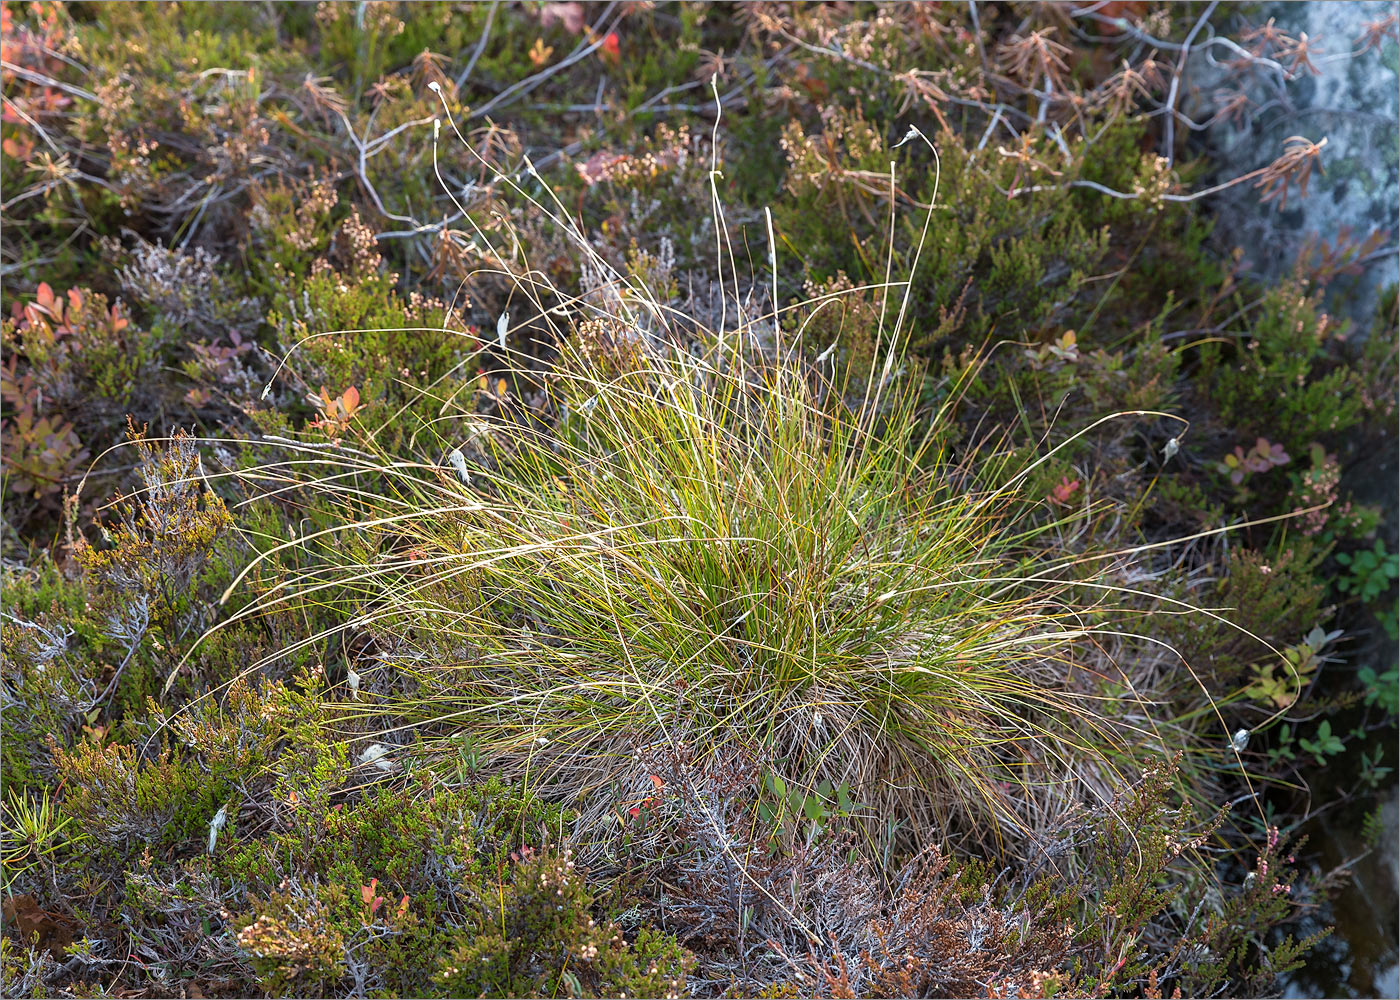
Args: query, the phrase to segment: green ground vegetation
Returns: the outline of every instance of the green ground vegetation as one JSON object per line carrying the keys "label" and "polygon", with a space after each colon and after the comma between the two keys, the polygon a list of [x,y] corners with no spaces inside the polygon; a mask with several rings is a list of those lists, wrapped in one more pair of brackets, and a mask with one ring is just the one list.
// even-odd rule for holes
{"label": "green ground vegetation", "polygon": [[[1370,795],[1391,773],[1395,675],[1354,655],[1366,632],[1395,635],[1396,541],[1380,510],[1352,495],[1354,473],[1395,444],[1396,291],[1384,295],[1370,330],[1348,330],[1326,314],[1327,283],[1351,264],[1346,247],[1270,286],[1245,272],[1196,191],[1224,182],[1184,128],[1164,130],[1176,51],[1207,5],[1114,2],[1092,16],[1056,4],[3,3],[3,531],[2,968],[6,995],[125,996],[1143,996],[1268,993],[1316,939],[1289,926],[1324,890],[1289,831],[1309,801],[1308,770],[1355,754],[1359,782],[1311,797]],[[1302,140],[1249,182],[1266,198],[1300,197],[1322,149]],[[1300,40],[1254,34],[1239,73]]]}

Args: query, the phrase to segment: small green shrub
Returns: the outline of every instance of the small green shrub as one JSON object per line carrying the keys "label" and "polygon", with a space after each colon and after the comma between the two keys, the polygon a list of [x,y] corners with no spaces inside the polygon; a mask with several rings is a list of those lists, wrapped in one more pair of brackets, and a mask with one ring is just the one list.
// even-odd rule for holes
{"label": "small green shrub", "polygon": [[1312,737],[1298,737],[1298,745],[1303,751],[1314,756],[1315,761],[1319,767],[1325,766],[1329,758],[1342,753],[1345,747],[1341,739],[1333,733],[1330,720],[1324,719],[1318,725]]}
{"label": "small green shrub", "polygon": [[694,960],[669,936],[644,927],[630,943],[616,924],[598,921],[590,915],[593,899],[569,852],[525,851],[522,858],[510,867],[508,880],[487,881],[477,889],[480,922],[475,930],[460,935],[442,960],[439,980],[447,995],[619,996],[680,998],[685,991],[685,975]]}
{"label": "small green shrub", "polygon": [[689,959],[669,937],[644,928],[630,943],[603,916],[568,852],[531,848],[558,836],[563,827],[560,811],[495,781],[462,789],[440,789],[428,778],[418,795],[382,787],[354,804],[295,801],[290,829],[265,839],[242,842],[215,857],[214,869],[251,891],[248,906],[232,918],[231,928],[264,990],[333,991],[367,970],[377,989],[396,995],[598,996],[619,992],[658,996],[679,991]]}
{"label": "small green shrub", "polygon": [[1370,665],[1363,665],[1358,669],[1357,676],[1364,689],[1365,701],[1367,705],[1378,705],[1392,718],[1400,713],[1400,671],[1395,668],[1380,672]]}
{"label": "small green shrub", "polygon": [[208,782],[202,770],[167,747],[147,759],[139,747],[82,740],[71,750],[54,744],[49,748],[68,785],[62,807],[94,841],[123,858],[133,857],[146,849],[162,851],[187,849],[202,842],[203,831],[231,791],[228,785]]}
{"label": "small green shrub", "polygon": [[1332,336],[1330,319],[1320,311],[1320,296],[1307,294],[1300,282],[1290,282],[1266,291],[1242,338],[1239,348],[1229,352],[1217,342],[1202,346],[1203,377],[1211,388],[1211,398],[1228,424],[1279,443],[1288,454],[1304,454],[1312,441],[1353,428],[1366,414],[1359,377],[1329,357]]}

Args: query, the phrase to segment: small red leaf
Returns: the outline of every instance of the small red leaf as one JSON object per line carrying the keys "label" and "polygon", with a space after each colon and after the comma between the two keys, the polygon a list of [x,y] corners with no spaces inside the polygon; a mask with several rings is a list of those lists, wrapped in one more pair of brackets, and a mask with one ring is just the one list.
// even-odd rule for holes
{"label": "small red leaf", "polygon": [[620,49],[618,36],[616,32],[610,32],[602,41],[599,48],[599,52],[604,60],[610,63],[615,64],[620,60]]}
{"label": "small red leaf", "polygon": [[361,887],[362,897],[369,910],[369,915],[373,916],[379,907],[384,903],[384,899],[376,895],[375,891],[377,887],[378,878],[372,878],[369,884]]}
{"label": "small red leaf", "polygon": [[1049,499],[1059,505],[1063,505],[1072,497],[1079,487],[1080,483],[1077,479],[1071,481],[1067,476],[1062,478],[1061,482],[1053,488]]}

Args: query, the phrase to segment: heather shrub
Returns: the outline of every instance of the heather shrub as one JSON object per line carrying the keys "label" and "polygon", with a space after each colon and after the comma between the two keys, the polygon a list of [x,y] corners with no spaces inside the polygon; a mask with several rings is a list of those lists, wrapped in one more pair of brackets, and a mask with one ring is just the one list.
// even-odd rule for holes
{"label": "heather shrub", "polygon": [[[567,850],[537,848],[565,830],[563,813],[495,780],[460,788],[443,787],[430,778],[394,789],[383,786],[347,803],[297,789],[289,772],[271,800],[280,804],[273,832],[260,837],[211,841],[210,857],[184,862],[178,882],[160,876],[146,860],[128,873],[125,910],[143,935],[160,934],[150,919],[182,899],[193,909],[178,916],[184,926],[201,921],[220,928],[218,962],[229,965],[246,985],[273,993],[354,990],[431,996],[506,993],[524,996],[593,995],[622,991],[658,996],[677,989],[690,958],[669,938],[646,929],[628,939],[606,917]],[[189,960],[211,959],[209,948]],[[182,884],[197,888],[194,896],[181,891]]]}
{"label": "heather shrub", "polygon": [[[974,997],[987,992],[1032,996],[1162,995],[1175,989],[1192,996],[1212,982],[1262,983],[1298,962],[1311,941],[1284,940],[1264,948],[1247,928],[1277,918],[1289,909],[1297,872],[1288,866],[1276,831],[1272,831],[1243,888],[1213,900],[1208,845],[1221,817],[1199,818],[1175,793],[1176,760],[1151,764],[1107,804],[1063,816],[1035,861],[1015,871],[957,858],[930,843],[903,864],[883,871],[851,849],[851,841],[836,830],[792,852],[775,856],[759,838],[743,789],[753,786],[752,764],[737,755],[705,762],[685,750],[654,761],[665,776],[660,797],[684,847],[662,869],[685,893],[668,911],[682,940],[703,941],[700,973],[734,982],[729,995],[930,996]],[[744,962],[748,940],[767,946]]]}
{"label": "heather shrub", "polygon": [[[0,732],[11,748],[4,756],[4,779],[8,787],[22,788],[38,777],[53,775],[43,739],[49,735],[65,741],[73,740],[90,721],[91,708],[99,690],[98,681],[82,663],[67,655],[77,631],[75,623],[86,624],[79,609],[64,609],[56,600],[35,614],[20,586],[10,581],[6,589],[8,615],[0,634],[5,651],[0,656],[0,675],[5,686],[5,711],[0,717]],[[89,625],[89,635],[97,631]]]}
{"label": "heather shrub", "polygon": [[167,747],[148,760],[138,747],[84,740],[71,751],[55,744],[51,748],[56,766],[72,785],[73,792],[64,798],[65,809],[97,844],[116,851],[119,857],[129,858],[146,849],[165,850],[198,839],[201,829],[217,811],[227,787],[206,782],[200,771]]}
{"label": "heather shrub", "polygon": [[[468,367],[477,344],[474,331],[460,317],[470,303],[460,299],[454,307],[414,292],[406,301],[393,290],[398,276],[384,271],[370,229],[353,213],[334,231],[327,256],[314,259],[309,274],[290,278],[289,287],[275,295],[267,318],[288,357],[280,375],[293,383],[318,412],[315,418],[335,435],[361,407],[367,411],[359,416],[387,448],[412,452],[417,448],[409,435],[422,429],[431,441],[437,436],[433,418],[474,381],[479,369]],[[338,410],[316,394],[328,385],[336,397],[353,388],[355,403]],[[412,358],[413,368],[401,363]]]}
{"label": "heather shrub", "polygon": [[1331,338],[1329,317],[1319,311],[1320,296],[1307,296],[1300,285],[1286,285],[1267,292],[1239,350],[1229,357],[1218,342],[1202,346],[1202,362],[1211,392],[1224,417],[1231,425],[1270,436],[1295,453],[1303,452],[1312,441],[1349,429],[1364,417],[1365,404],[1359,375],[1343,366],[1328,363],[1327,350]]}

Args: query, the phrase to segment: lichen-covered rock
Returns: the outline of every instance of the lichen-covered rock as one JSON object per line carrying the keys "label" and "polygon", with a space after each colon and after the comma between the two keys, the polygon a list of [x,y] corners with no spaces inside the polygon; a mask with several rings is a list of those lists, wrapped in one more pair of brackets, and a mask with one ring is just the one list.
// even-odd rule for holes
{"label": "lichen-covered rock", "polygon": [[[1382,290],[1397,280],[1397,205],[1400,201],[1400,153],[1397,149],[1397,123],[1400,119],[1400,41],[1396,41],[1400,4],[1389,2],[1268,3],[1249,18],[1253,27],[1234,33],[1253,58],[1246,68],[1241,50],[1219,43],[1198,44],[1191,57],[1182,109],[1195,122],[1213,122],[1202,132],[1222,180],[1254,172],[1277,159],[1288,136],[1328,141],[1309,183],[1309,197],[1289,197],[1282,204],[1263,204],[1253,183],[1239,184],[1220,194],[1213,205],[1221,232],[1244,249],[1244,266],[1265,279],[1285,275],[1311,243],[1321,254],[1335,254],[1350,242],[1357,244],[1351,266],[1332,285],[1328,307],[1354,321],[1353,331],[1365,335]],[[1238,114],[1220,113],[1242,91],[1250,103]]]}

